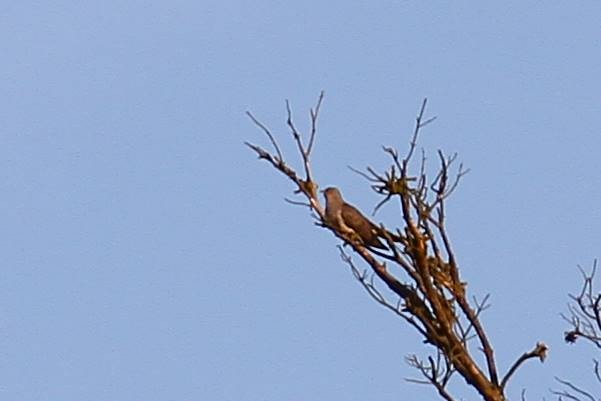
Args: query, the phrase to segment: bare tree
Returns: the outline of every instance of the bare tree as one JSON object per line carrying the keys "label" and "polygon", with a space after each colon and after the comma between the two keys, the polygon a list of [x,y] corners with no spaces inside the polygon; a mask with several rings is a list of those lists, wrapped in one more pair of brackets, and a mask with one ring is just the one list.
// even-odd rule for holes
{"label": "bare tree", "polygon": [[[567,343],[573,344],[580,340],[601,350],[601,293],[594,289],[594,281],[597,265],[596,259],[589,274],[582,267],[578,266],[580,272],[582,277],[582,285],[578,294],[569,294],[571,301],[568,305],[568,310],[567,314],[562,314],[562,318],[569,324],[569,330],[565,332],[564,338]],[[562,386],[562,390],[552,390],[559,400],[594,401],[601,400],[601,397],[596,397],[590,392],[568,380],[555,377]],[[593,359],[593,373],[597,382],[601,385],[601,367],[599,359]]]}
{"label": "bare tree", "polygon": [[310,110],[310,130],[305,138],[294,124],[290,103],[286,102],[287,126],[298,149],[303,168],[302,175],[288,164],[272,132],[251,113],[247,113],[251,120],[265,133],[273,148],[271,152],[255,144],[246,143],[256,154],[294,182],[295,193],[304,199],[286,201],[309,208],[316,224],[329,230],[354,252],[362,262],[357,262],[343,246],[339,246],[340,255],[358,281],[372,298],[409,324],[423,337],[425,346],[432,350],[430,356],[423,359],[414,354],[407,357],[407,362],[421,374],[421,379],[410,381],[432,385],[443,399],[451,401],[456,399],[449,389],[449,381],[456,376],[461,377],[487,401],[504,401],[507,382],[523,363],[532,358],[546,359],[547,347],[542,343],[537,343],[532,350],[520,355],[504,374],[500,374],[495,358],[494,350],[480,318],[481,313],[488,307],[486,295],[482,300],[468,297],[467,284],[461,280],[459,267],[446,226],[446,214],[445,203],[467,171],[456,162],[457,154],[447,156],[441,151],[437,152],[438,164],[437,172],[430,178],[426,172],[426,158],[424,150],[417,158],[417,143],[420,131],[435,119],[426,117],[426,99],[421,105],[406,154],[402,155],[394,147],[383,147],[384,152],[390,159],[390,167],[383,172],[379,172],[370,167],[363,171],[354,170],[369,182],[372,189],[382,197],[374,211],[388,203],[398,204],[402,226],[394,229],[366,223],[382,241],[365,241],[365,236],[356,227],[338,219],[321,204],[318,194],[318,185],[311,168],[311,155],[315,142],[318,118],[323,100],[323,91],[315,107]]}

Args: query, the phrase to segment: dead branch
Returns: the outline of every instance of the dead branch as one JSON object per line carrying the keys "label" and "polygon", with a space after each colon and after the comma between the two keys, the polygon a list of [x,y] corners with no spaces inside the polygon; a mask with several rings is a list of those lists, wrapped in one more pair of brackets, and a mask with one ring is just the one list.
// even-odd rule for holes
{"label": "dead branch", "polygon": [[601,293],[596,291],[594,287],[594,279],[597,267],[597,260],[594,260],[590,274],[585,272],[582,267],[578,266],[583,282],[580,292],[576,295],[570,294],[569,296],[573,303],[568,303],[568,315],[562,313],[562,317],[571,326],[564,336],[566,342],[573,343],[580,338],[584,339],[596,347],[601,349]]}
{"label": "dead branch", "polygon": [[[562,317],[570,326],[569,330],[564,333],[564,338],[567,343],[574,344],[577,340],[581,339],[597,348],[601,348],[601,293],[596,290],[594,286],[594,282],[597,266],[597,260],[594,260],[591,272],[587,273],[581,266],[577,266],[582,277],[582,285],[578,294],[568,294],[572,302],[568,304],[568,314],[561,314]],[[559,400],[568,399],[579,401],[589,400],[592,401],[601,400],[601,398],[595,398],[591,393],[576,385],[570,381],[556,377],[556,379],[564,388],[561,390],[552,390],[553,394],[557,395]],[[597,382],[601,385],[601,370],[599,360],[593,359],[593,373]]]}
{"label": "dead branch", "polygon": [[542,343],[537,343],[536,347],[531,351],[523,353],[514,363],[509,370],[503,379],[501,383],[501,388],[504,389],[508,381],[511,377],[523,363],[529,359],[534,358],[539,358],[540,362],[544,362],[547,354],[548,349],[546,345]]}
{"label": "dead branch", "polygon": [[[261,159],[265,160],[295,183],[296,193],[304,196],[308,202],[286,199],[289,203],[309,207],[315,214],[317,224],[330,230],[356,253],[370,271],[362,271],[348,253],[339,247],[342,260],[348,265],[353,275],[372,299],[397,315],[420,333],[427,345],[433,347],[435,354],[423,361],[414,356],[408,359],[410,366],[416,368],[425,379],[418,382],[431,384],[446,401],[455,400],[446,388],[452,376],[458,374],[487,401],[505,401],[504,390],[509,380],[525,361],[536,356],[543,360],[548,348],[540,342],[533,351],[524,353],[511,367],[500,383],[493,348],[479,317],[487,307],[488,295],[481,302],[468,300],[466,283],[461,280],[458,263],[446,227],[446,202],[468,171],[461,164],[455,169],[457,155],[445,156],[442,151],[437,151],[439,168],[431,181],[426,173],[426,153],[422,150],[417,173],[412,176],[410,169],[421,130],[436,119],[426,117],[426,98],[422,103],[416,119],[408,150],[404,157],[394,147],[384,147],[383,151],[391,160],[390,168],[381,173],[368,166],[364,172],[349,167],[368,181],[372,189],[384,198],[375,206],[374,212],[390,202],[398,204],[401,227],[390,230],[384,226],[371,223],[354,208],[344,203],[336,188],[328,189],[334,206],[323,208],[317,195],[318,184],[312,177],[310,158],[315,141],[318,117],[323,99],[322,91],[315,107],[310,110],[311,126],[306,147],[302,134],[294,123],[290,103],[286,101],[287,125],[297,146],[304,171],[302,179],[284,160],[279,147],[270,130],[250,113],[249,117],[267,136],[274,149],[274,153],[250,143],[246,143]],[[472,354],[471,346],[483,351],[484,363],[483,368]],[[340,213],[349,213],[346,221]],[[394,274],[387,264],[395,268]]]}

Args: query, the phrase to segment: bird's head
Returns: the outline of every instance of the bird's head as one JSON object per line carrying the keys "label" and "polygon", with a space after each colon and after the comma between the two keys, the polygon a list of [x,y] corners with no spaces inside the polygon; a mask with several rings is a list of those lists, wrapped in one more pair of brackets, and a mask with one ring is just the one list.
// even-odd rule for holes
{"label": "bird's head", "polygon": [[326,199],[326,201],[338,200],[342,201],[342,196],[338,188],[334,187],[329,187],[322,191]]}

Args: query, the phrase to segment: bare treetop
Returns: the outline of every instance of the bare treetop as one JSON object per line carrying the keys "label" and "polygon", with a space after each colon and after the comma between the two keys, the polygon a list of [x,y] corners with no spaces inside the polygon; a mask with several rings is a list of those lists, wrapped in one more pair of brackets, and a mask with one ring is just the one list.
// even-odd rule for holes
{"label": "bare treetop", "polygon": [[[363,171],[352,169],[368,181],[372,189],[382,197],[375,210],[388,203],[394,204],[399,211],[401,226],[393,228],[375,225],[357,209],[345,202],[338,188],[329,188],[325,190],[326,208],[322,207],[318,194],[318,184],[313,175],[310,158],[316,136],[318,116],[323,100],[322,91],[315,107],[310,110],[311,128],[306,146],[301,134],[293,123],[291,107],[286,101],[287,125],[298,148],[304,171],[302,176],[287,164],[275,138],[269,129],[250,113],[249,117],[266,134],[273,148],[272,153],[255,144],[246,143],[256,154],[290,179],[295,184],[295,194],[300,195],[304,200],[287,200],[291,203],[308,207],[316,220],[316,224],[329,230],[355,253],[369,269],[360,268],[347,251],[339,245],[340,256],[370,296],[418,331],[433,354],[423,360],[412,354],[406,360],[420,373],[423,378],[410,381],[431,384],[441,397],[449,401],[457,399],[449,392],[448,385],[452,377],[459,376],[486,401],[502,401],[506,399],[505,390],[509,380],[523,363],[531,358],[546,359],[547,347],[541,343],[536,344],[532,350],[524,353],[501,376],[496,362],[494,350],[479,316],[487,307],[487,295],[482,301],[468,300],[467,284],[461,280],[459,266],[446,226],[446,214],[445,203],[467,171],[460,163],[455,169],[457,155],[446,156],[442,151],[438,151],[438,170],[431,179],[426,173],[426,156],[422,150],[418,171],[411,172],[411,162],[415,156],[420,131],[435,119],[425,117],[427,102],[425,98],[420,108],[406,154],[402,156],[395,147],[383,147],[384,152],[390,159],[390,167],[381,173],[370,167]],[[388,264],[400,267],[401,274],[392,274]],[[380,286],[385,286],[393,295],[382,292]]]}

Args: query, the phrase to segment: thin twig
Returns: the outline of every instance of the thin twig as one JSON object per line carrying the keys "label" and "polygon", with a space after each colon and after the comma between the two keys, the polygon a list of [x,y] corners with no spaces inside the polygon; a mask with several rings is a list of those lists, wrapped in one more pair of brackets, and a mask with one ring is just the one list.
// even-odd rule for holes
{"label": "thin twig", "polygon": [[[591,401],[596,401],[594,396],[588,392],[576,386],[570,382],[556,377],[555,378],[558,382],[567,387],[573,392],[585,397]],[[557,395],[562,396],[569,398],[573,400],[581,401],[582,399],[578,396],[572,393],[569,393],[567,390],[561,391],[552,390],[552,393]]]}
{"label": "thin twig", "polygon": [[322,90],[320,94],[315,108],[310,110],[311,124],[311,130],[309,142],[307,149],[307,156],[310,156],[313,146],[316,132],[317,122],[321,105],[325,94],[326,93]]}
{"label": "thin twig", "polygon": [[257,119],[254,116],[250,111],[245,112],[249,118],[253,121],[253,123],[263,130],[266,135],[267,135],[276,151],[278,156],[278,161],[284,161],[283,156],[281,151],[278,145],[269,129]]}

